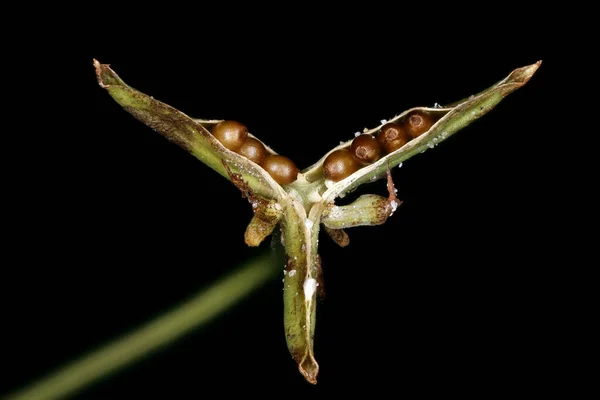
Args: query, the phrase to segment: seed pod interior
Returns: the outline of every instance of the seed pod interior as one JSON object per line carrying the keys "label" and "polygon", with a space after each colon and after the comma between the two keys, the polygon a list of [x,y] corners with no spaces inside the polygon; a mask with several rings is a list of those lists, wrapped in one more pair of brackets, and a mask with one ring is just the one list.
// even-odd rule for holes
{"label": "seed pod interior", "polygon": [[[419,107],[410,109],[396,116],[388,121],[382,121],[382,124],[373,128],[364,130],[363,134],[368,134],[376,136],[383,126],[391,122],[401,124],[406,116],[412,111],[418,110],[426,112],[430,114],[437,124],[452,108],[433,108]],[[324,155],[319,161],[307,168],[301,171],[308,182],[313,182],[323,177],[323,164],[326,158],[332,153],[337,150],[344,149],[350,150],[353,139],[351,139],[337,146]],[[380,159],[366,168],[369,168],[375,165],[386,164],[386,159],[391,155],[382,153]],[[410,144],[410,141],[406,145]]]}

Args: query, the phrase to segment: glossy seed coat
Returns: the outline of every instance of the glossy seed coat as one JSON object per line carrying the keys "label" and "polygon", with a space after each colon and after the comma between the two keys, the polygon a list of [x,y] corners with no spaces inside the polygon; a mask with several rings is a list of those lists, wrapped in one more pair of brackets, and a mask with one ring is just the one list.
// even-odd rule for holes
{"label": "glossy seed coat", "polygon": [[394,123],[388,123],[382,127],[377,136],[377,140],[383,150],[384,154],[388,154],[400,148],[405,144],[412,139],[410,136],[401,125]]}
{"label": "glossy seed coat", "polygon": [[266,157],[268,153],[263,143],[256,139],[249,136],[239,150],[238,153],[243,156],[250,160],[259,165],[263,162]]}
{"label": "glossy seed coat", "polygon": [[336,182],[345,178],[358,170],[360,166],[358,162],[349,150],[345,149],[340,149],[334,151],[328,155],[323,164],[323,174],[325,178]]}
{"label": "glossy seed coat", "polygon": [[351,147],[351,151],[354,156],[361,164],[366,165],[371,164],[376,161],[381,157],[381,148],[377,140],[372,135],[368,134],[363,134],[356,137],[352,142]]}
{"label": "glossy seed coat", "polygon": [[278,155],[270,155],[265,158],[261,164],[261,167],[267,171],[276,182],[283,185],[291,183],[296,180],[298,173],[298,169],[292,160],[284,156]]}
{"label": "glossy seed coat", "polygon": [[230,120],[218,122],[211,130],[211,132],[219,142],[228,149],[234,151],[238,151],[245,142],[248,136],[248,131],[247,127],[239,122]]}
{"label": "glossy seed coat", "polygon": [[429,130],[434,123],[434,119],[432,118],[430,114],[424,112],[414,111],[408,115],[404,121],[403,127],[406,131],[412,138],[416,138]]}

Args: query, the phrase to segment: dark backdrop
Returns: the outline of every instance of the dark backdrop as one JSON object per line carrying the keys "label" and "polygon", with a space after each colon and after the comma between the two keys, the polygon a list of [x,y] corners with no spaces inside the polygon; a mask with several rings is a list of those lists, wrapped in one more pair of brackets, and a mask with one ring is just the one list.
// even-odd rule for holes
{"label": "dark backdrop", "polygon": [[[544,59],[544,64],[530,83],[508,97],[489,114],[439,146],[404,163],[392,173],[403,204],[385,226],[348,229],[352,244],[341,250],[323,235],[320,246],[328,297],[317,309],[316,356],[322,369],[317,387],[305,383],[288,353],[283,333],[281,280],[276,279],[211,324],[127,370],[82,392],[78,398],[206,397],[208,393],[282,394],[355,393],[485,393],[553,385],[543,373],[556,355],[547,351],[556,297],[545,284],[554,273],[538,260],[540,250],[553,254],[538,238],[549,224],[547,208],[557,189],[548,184],[548,168],[539,162],[545,150],[543,122],[548,117],[550,57],[539,35],[510,45],[525,29],[507,38],[468,40],[463,30],[436,34],[435,40],[400,33],[395,27],[363,25],[327,30],[327,21],[309,21],[292,27],[279,18],[266,28],[227,17],[216,22],[203,20],[181,46],[176,35],[165,40],[156,25],[140,32],[116,19],[104,20],[113,35],[80,42],[66,57],[39,58],[37,65],[46,84],[37,101],[25,103],[29,113],[21,122],[30,128],[3,151],[13,160],[5,184],[11,193],[5,228],[9,234],[4,244],[11,278],[4,280],[4,342],[2,392],[14,389],[162,313],[270,246],[246,248],[242,235],[251,215],[250,207],[231,184],[125,112],[97,85],[91,59],[109,64],[130,85],[195,117],[237,119],[271,147],[306,167],[339,142],[410,107],[455,101],[492,85],[514,69]],[[360,193],[386,193],[383,181],[360,188]]]}

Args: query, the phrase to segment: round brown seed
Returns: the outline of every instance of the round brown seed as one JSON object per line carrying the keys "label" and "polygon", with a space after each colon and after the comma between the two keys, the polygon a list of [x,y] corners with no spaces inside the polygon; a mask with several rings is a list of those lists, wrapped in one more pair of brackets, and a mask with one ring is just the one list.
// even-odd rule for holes
{"label": "round brown seed", "polygon": [[385,154],[388,154],[398,149],[411,140],[411,138],[401,125],[394,123],[388,123],[382,127],[378,134],[376,138],[382,149]]}
{"label": "round brown seed", "polygon": [[329,179],[336,182],[345,178],[358,170],[360,166],[358,162],[349,150],[345,149],[340,149],[334,151],[325,158],[323,166],[323,173],[326,179]]}
{"label": "round brown seed", "polygon": [[361,164],[366,165],[370,164],[376,161],[380,158],[381,154],[381,149],[379,144],[377,140],[372,135],[368,134],[363,134],[356,137],[352,142],[351,147],[351,151],[354,156]]}
{"label": "round brown seed", "polygon": [[238,151],[247,139],[248,134],[248,130],[246,126],[236,121],[226,120],[218,123],[212,128],[211,132],[220,143],[231,151]]}
{"label": "round brown seed", "polygon": [[270,155],[265,157],[261,165],[262,168],[266,170],[277,183],[282,184],[288,184],[293,182],[296,180],[298,173],[298,169],[292,160],[284,156],[278,155]]}
{"label": "round brown seed", "polygon": [[416,138],[429,130],[434,123],[434,121],[430,114],[424,112],[418,111],[414,111],[408,114],[404,122],[404,127],[407,132],[412,138]]}
{"label": "round brown seed", "polygon": [[267,151],[264,145],[258,140],[249,136],[241,147],[238,152],[239,154],[260,165],[263,161],[267,155]]}

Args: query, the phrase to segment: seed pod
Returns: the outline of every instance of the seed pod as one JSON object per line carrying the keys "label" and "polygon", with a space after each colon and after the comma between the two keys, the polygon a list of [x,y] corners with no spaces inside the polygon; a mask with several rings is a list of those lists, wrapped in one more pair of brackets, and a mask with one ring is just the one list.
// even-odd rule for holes
{"label": "seed pod", "polygon": [[381,149],[379,144],[377,140],[372,135],[368,134],[363,134],[356,137],[352,142],[351,147],[351,151],[354,156],[361,164],[366,165],[371,164],[379,159],[381,155]]}
{"label": "seed pod", "polygon": [[328,155],[323,164],[323,174],[325,178],[336,182],[345,178],[358,170],[360,166],[358,162],[349,150],[345,149],[340,149],[334,151]]}
{"label": "seed pod", "polygon": [[258,140],[249,136],[239,150],[238,153],[259,165],[261,164],[267,155],[267,151],[264,145]]}
{"label": "seed pod", "polygon": [[261,167],[266,170],[277,183],[282,184],[288,184],[293,182],[296,180],[298,173],[298,169],[292,160],[284,156],[278,155],[270,155],[265,158],[261,164]]}
{"label": "seed pod", "polygon": [[247,139],[248,134],[248,130],[246,126],[236,121],[227,120],[225,121],[221,121],[212,128],[211,132],[220,143],[231,151],[238,151]]}
{"label": "seed pod", "polygon": [[411,140],[411,138],[401,125],[394,123],[388,123],[382,127],[380,131],[377,136],[377,140],[385,154],[388,154],[398,149]]}
{"label": "seed pod", "polygon": [[407,133],[413,138],[417,137],[428,131],[430,127],[434,124],[434,121],[430,114],[420,111],[413,111],[408,115],[404,121],[404,127]]}

